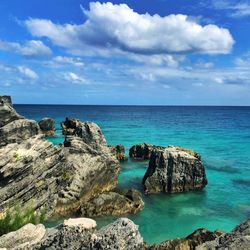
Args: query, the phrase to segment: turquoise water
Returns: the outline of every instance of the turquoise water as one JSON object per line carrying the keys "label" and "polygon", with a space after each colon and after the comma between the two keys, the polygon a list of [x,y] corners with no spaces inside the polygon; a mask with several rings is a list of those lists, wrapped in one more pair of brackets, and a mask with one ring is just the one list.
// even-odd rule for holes
{"label": "turquoise water", "polygon": [[[18,112],[27,117],[38,120],[46,116],[55,118],[57,126],[57,137],[51,139],[55,144],[63,141],[60,129],[60,122],[64,120],[66,116],[75,117],[85,121],[94,121],[100,126],[109,144],[124,144],[127,150],[134,144],[145,142],[163,146],[172,145],[178,145],[196,150],[201,154],[206,167],[208,181],[208,185],[203,191],[171,195],[160,194],[147,196],[143,196],[145,203],[145,209],[137,215],[128,215],[135,223],[139,225],[139,229],[145,240],[150,243],[157,243],[164,240],[184,236],[201,227],[205,227],[211,230],[219,229],[225,231],[229,231],[240,222],[250,216],[250,107],[153,107],[99,106],[58,106],[16,105]],[[147,167],[147,162],[130,160],[122,165],[122,170],[119,177],[119,186],[126,188],[134,187],[141,190],[141,181]],[[115,219],[109,216],[108,218],[97,218],[99,225],[103,225]]]}

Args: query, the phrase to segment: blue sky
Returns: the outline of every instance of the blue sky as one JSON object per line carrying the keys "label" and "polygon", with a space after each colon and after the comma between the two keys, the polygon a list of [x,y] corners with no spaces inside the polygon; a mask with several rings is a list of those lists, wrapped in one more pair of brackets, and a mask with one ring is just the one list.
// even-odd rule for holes
{"label": "blue sky", "polygon": [[89,104],[183,105],[250,105],[250,1],[218,0],[195,1],[191,0],[143,0],[105,1],[91,2],[83,0],[10,0],[0,0],[0,94],[12,95],[14,103]]}

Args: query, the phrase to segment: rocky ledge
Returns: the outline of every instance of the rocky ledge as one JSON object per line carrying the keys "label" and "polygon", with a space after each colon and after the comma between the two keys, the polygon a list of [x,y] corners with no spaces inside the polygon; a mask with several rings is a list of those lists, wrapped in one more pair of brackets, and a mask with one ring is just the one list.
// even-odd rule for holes
{"label": "rocky ledge", "polygon": [[24,250],[28,249],[33,250],[52,249],[63,250],[61,249],[78,250],[82,249],[91,250],[113,250],[117,249],[122,250],[192,250],[220,250],[224,249],[233,250],[244,250],[249,249],[250,243],[250,219],[237,226],[231,233],[223,234],[218,231],[211,232],[205,229],[199,229],[190,235],[184,238],[180,238],[163,242],[157,245],[149,245],[144,242],[142,237],[139,232],[138,227],[130,220],[126,218],[121,218],[110,224],[98,230],[96,228],[96,221],[86,218],[73,219],[65,220],[64,223],[54,228],[45,229],[43,225],[38,225],[28,224],[16,231],[0,237],[0,248],[7,250]]}
{"label": "rocky ledge", "polygon": [[194,190],[199,190],[204,188],[207,184],[207,180],[203,163],[202,163],[200,155],[195,152],[191,150],[178,147],[170,146],[166,148],[160,148],[153,150],[150,157],[149,164],[148,168],[143,179],[143,184],[145,193],[156,193],[160,192],[169,193],[173,193],[184,192]]}
{"label": "rocky ledge", "polygon": [[141,196],[140,192],[136,190],[118,190],[116,191],[103,193],[89,201],[89,202],[81,206],[81,216],[87,216],[94,217],[104,215],[110,215],[117,216],[127,214],[135,214],[144,208],[144,203]]}

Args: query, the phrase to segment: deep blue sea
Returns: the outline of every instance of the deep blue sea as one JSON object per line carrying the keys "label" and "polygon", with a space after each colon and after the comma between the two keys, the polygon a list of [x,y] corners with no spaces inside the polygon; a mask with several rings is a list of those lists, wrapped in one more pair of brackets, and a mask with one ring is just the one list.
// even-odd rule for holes
{"label": "deep blue sea", "polygon": [[[50,117],[56,120],[57,132],[57,137],[49,139],[55,143],[63,142],[60,129],[60,124],[67,116],[78,118],[84,121],[92,121],[97,123],[101,128],[109,144],[124,144],[127,150],[134,144],[145,142],[163,146],[172,145],[177,145],[196,150],[201,154],[206,167],[208,182],[208,186],[202,191],[170,195],[158,194],[143,197],[145,202],[145,209],[137,215],[127,216],[139,225],[139,229],[145,240],[150,243],[157,243],[165,240],[188,235],[196,229],[202,227],[212,230],[219,229],[225,231],[229,231],[240,222],[250,216],[250,107],[214,107],[182,106],[85,106],[29,105],[14,105],[18,112],[27,117],[38,121],[44,117]],[[147,162],[130,160],[122,165],[122,169],[119,179],[119,186],[129,188],[134,187],[141,190],[141,181],[147,167]],[[96,219],[100,226],[115,219],[109,218]]]}

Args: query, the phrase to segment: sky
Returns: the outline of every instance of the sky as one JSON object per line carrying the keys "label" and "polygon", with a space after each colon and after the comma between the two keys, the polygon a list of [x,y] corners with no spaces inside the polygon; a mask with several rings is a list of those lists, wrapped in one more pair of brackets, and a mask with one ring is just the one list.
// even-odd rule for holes
{"label": "sky", "polygon": [[68,104],[145,105],[250,105],[250,0],[237,1],[233,0],[139,0],[108,1],[64,0],[0,0],[0,95],[11,95],[14,103],[35,104]]}

